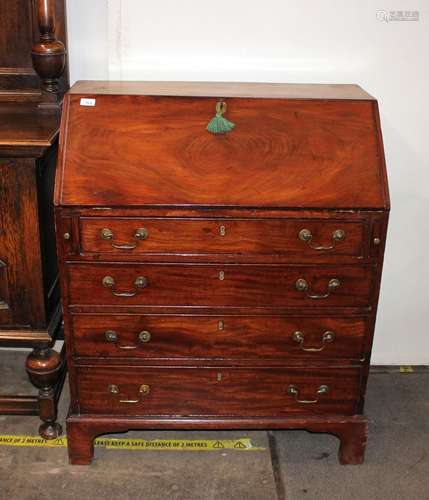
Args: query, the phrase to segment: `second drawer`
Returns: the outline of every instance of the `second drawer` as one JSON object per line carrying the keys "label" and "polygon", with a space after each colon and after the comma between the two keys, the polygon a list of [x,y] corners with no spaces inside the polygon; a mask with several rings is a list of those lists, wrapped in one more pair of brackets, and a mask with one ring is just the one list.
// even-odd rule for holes
{"label": "second drawer", "polygon": [[85,315],[71,315],[73,334],[73,354],[78,357],[101,357],[159,359],[213,358],[220,359],[286,359],[292,356],[315,359],[345,358],[360,359],[365,349],[367,322],[365,318],[292,317],[276,316],[222,316],[136,315]]}

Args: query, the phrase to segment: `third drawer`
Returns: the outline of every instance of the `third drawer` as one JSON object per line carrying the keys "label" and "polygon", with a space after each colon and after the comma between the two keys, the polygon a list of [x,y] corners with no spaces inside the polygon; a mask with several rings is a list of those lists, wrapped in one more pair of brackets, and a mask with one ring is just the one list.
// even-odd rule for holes
{"label": "third drawer", "polygon": [[244,316],[168,315],[111,315],[83,314],[71,316],[73,354],[78,357],[97,357],[155,359],[190,359],[194,358],[207,359],[268,359],[307,358],[315,360],[337,358],[362,359],[365,348],[366,335],[368,328],[368,319],[364,317],[349,318],[327,317]]}

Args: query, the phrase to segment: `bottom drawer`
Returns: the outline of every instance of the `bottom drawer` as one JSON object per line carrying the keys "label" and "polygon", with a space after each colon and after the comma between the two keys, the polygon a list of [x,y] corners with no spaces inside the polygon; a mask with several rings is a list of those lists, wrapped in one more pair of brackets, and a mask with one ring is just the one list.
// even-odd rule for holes
{"label": "bottom drawer", "polygon": [[118,415],[197,416],[280,416],[302,414],[354,414],[356,410],[360,385],[360,368],[314,369],[220,368],[182,368],[112,367],[77,367],[77,387],[81,413],[97,413]]}

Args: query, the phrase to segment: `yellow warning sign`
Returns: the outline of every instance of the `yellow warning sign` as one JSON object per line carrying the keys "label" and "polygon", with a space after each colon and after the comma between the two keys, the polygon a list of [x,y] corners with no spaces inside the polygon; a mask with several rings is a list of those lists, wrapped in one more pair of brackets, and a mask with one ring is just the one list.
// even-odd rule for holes
{"label": "yellow warning sign", "polygon": [[[151,451],[215,451],[224,450],[247,451],[256,451],[265,450],[265,448],[254,446],[250,438],[244,438],[228,440],[186,440],[178,439],[174,440],[161,439],[149,440],[141,439],[97,438],[94,443],[96,447],[108,449],[121,449]],[[38,447],[59,448],[67,446],[67,437],[62,437],[47,441],[40,437],[35,436],[15,435],[0,435],[0,446],[33,447]]]}

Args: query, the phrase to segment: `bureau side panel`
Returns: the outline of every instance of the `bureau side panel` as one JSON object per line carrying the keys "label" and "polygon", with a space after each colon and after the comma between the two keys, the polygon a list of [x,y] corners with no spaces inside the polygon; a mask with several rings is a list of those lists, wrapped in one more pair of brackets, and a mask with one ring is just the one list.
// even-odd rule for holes
{"label": "bureau side panel", "polygon": [[[371,236],[372,246],[371,257],[377,260],[377,265],[373,288],[371,296],[371,313],[370,317],[369,330],[366,340],[365,351],[365,360],[361,386],[359,406],[359,413],[363,412],[365,402],[367,382],[369,373],[372,350],[378,309],[385,252],[389,217],[389,211],[381,213],[373,213],[371,217],[371,225],[372,231]],[[373,243],[379,241],[378,245]]]}

